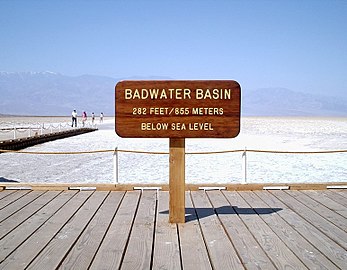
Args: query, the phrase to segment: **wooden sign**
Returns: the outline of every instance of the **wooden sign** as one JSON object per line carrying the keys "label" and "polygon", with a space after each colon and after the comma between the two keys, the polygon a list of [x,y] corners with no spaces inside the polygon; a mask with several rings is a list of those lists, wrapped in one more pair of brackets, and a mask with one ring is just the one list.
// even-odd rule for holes
{"label": "wooden sign", "polygon": [[230,80],[196,80],[190,81],[176,80],[160,80],[158,81],[121,81],[115,86],[116,122],[115,128],[117,134],[121,137],[148,138],[232,138],[237,136],[240,130],[240,107],[241,93],[240,86],[236,81]]}

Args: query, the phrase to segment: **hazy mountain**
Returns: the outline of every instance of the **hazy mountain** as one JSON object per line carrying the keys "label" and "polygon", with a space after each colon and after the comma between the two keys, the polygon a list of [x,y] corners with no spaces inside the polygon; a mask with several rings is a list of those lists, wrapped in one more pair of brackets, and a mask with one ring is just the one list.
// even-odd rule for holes
{"label": "hazy mountain", "polygon": [[242,111],[243,115],[250,115],[254,116],[258,115],[269,116],[347,116],[347,100],[340,97],[334,97],[306,94],[282,88],[266,88],[242,93]]}
{"label": "hazy mountain", "polygon": [[113,106],[114,88],[117,80],[106,77],[85,75],[76,77],[71,77],[49,72],[37,72],[10,73],[0,72],[0,92],[1,96],[0,103],[0,113],[7,114],[34,115],[69,115],[74,108],[80,112],[84,110],[98,114],[102,111],[108,115],[113,114],[114,110]]}
{"label": "hazy mountain", "polygon": [[[86,75],[74,77],[50,72],[24,72],[16,73],[0,72],[0,114],[33,115],[69,115],[74,108],[80,113],[84,110],[89,113],[94,112],[98,115],[101,111],[108,115],[114,115],[114,88],[117,82],[122,79],[171,79],[166,77],[145,77],[113,78],[100,76]],[[287,89],[279,88],[267,88],[254,91],[249,91],[242,89],[242,114],[255,116],[258,115],[274,115],[278,116],[289,115],[308,116],[312,115],[317,116],[347,116],[347,101],[340,98],[330,97],[323,97],[295,92]]]}

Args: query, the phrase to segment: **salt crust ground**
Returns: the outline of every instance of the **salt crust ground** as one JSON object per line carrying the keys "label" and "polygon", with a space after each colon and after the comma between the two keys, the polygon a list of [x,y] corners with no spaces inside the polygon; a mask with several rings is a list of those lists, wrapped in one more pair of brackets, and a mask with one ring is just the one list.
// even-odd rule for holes
{"label": "salt crust ground", "polygon": [[[347,118],[305,118],[243,117],[241,124],[241,134],[235,139],[186,139],[186,152],[215,151],[238,149],[254,149],[296,151],[313,151],[347,149]],[[22,182],[75,183],[95,182],[100,183],[114,183],[114,157],[112,153],[101,154],[48,156],[44,155],[0,154],[0,179],[14,180]],[[278,183],[319,182],[347,182],[347,153],[304,155],[247,153],[247,181],[253,183],[274,182]],[[160,151],[168,152],[169,139],[126,139],[118,137],[114,131],[114,118],[107,118],[99,127],[99,131],[38,145],[25,150],[32,151],[83,151],[115,148],[131,150]],[[229,153],[227,154],[199,155],[186,155],[186,183],[241,183],[243,176],[242,161],[242,153]],[[169,170],[168,163],[168,155],[154,155],[119,153],[119,183],[167,183]],[[31,121],[42,121],[42,119],[32,118]]]}

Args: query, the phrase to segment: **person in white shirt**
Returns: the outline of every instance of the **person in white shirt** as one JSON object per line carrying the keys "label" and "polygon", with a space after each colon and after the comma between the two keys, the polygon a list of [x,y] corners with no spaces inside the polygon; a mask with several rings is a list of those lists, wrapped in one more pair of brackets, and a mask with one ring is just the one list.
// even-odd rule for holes
{"label": "person in white shirt", "polygon": [[104,123],[103,122],[104,115],[102,111],[100,114],[100,123]]}
{"label": "person in white shirt", "polygon": [[77,127],[77,114],[76,110],[73,110],[72,115],[72,127],[73,127],[75,123],[75,127]]}
{"label": "person in white shirt", "polygon": [[93,111],[91,115],[92,117],[92,125],[94,125],[95,119],[95,115]]}

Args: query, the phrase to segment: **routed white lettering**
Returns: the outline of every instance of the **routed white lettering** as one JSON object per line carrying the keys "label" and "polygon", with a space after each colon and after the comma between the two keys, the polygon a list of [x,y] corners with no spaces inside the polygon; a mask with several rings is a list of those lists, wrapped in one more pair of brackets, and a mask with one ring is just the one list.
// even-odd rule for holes
{"label": "routed white lettering", "polygon": [[[146,88],[140,89],[134,89],[126,88],[124,94],[125,99],[175,99],[179,100],[184,99],[191,99],[191,90],[188,88],[180,89],[182,88],[158,89],[144,89]],[[199,100],[206,99],[215,99],[213,100],[222,99],[232,99],[232,93],[231,89],[219,89],[215,88],[211,90],[207,88],[208,89],[197,88],[195,91],[195,99]]]}
{"label": "routed white lettering", "polygon": [[124,98],[127,99],[181,99],[191,99],[191,90],[188,88],[182,89],[178,88],[162,89],[144,89],[146,88],[138,89],[134,89],[126,88],[124,94]]}
{"label": "routed white lettering", "polygon": [[125,99],[132,99],[132,89],[125,89]]}
{"label": "routed white lettering", "polygon": [[208,122],[202,123],[194,122],[196,123],[189,123],[189,130],[200,131],[200,130],[207,131],[212,131],[214,130],[212,126],[212,123],[206,123]]}
{"label": "routed white lettering", "polygon": [[156,130],[154,131],[159,130],[168,130],[168,128],[169,124],[167,123],[149,123],[151,122],[147,123],[143,122],[141,124],[141,130]]}
{"label": "routed white lettering", "polygon": [[222,99],[231,99],[232,95],[231,94],[231,89],[218,89],[216,88],[211,90],[207,88],[208,89],[202,89],[198,88],[197,90],[196,88],[196,99],[215,99],[213,100]]}

